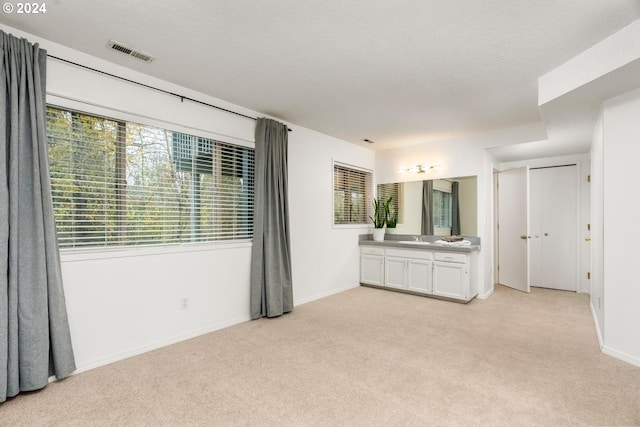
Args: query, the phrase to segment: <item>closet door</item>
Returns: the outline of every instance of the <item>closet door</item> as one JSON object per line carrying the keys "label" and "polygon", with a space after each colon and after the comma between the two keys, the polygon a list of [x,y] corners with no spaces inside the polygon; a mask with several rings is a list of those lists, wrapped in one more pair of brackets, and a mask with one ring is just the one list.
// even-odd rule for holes
{"label": "closet door", "polygon": [[530,169],[529,200],[530,240],[530,257],[529,262],[530,280],[531,286],[543,286],[544,281],[543,277],[542,258],[542,247],[543,241],[542,237],[543,199],[543,193],[544,171],[547,169]]}
{"label": "closet door", "polygon": [[531,285],[548,288],[576,291],[577,287],[577,253],[578,249],[577,230],[579,222],[577,206],[577,165],[537,169],[531,170],[530,191],[530,203],[531,237],[532,235],[530,264],[531,272]]}

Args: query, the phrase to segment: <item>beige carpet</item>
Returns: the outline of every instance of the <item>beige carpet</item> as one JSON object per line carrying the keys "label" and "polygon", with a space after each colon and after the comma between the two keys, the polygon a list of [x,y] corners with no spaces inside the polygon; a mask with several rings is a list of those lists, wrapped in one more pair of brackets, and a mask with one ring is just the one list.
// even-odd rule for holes
{"label": "beige carpet", "polygon": [[475,300],[465,305],[362,287],[297,307],[294,312],[277,319],[252,321],[52,383],[42,391],[20,395],[0,405],[0,426],[55,425],[213,425],[267,425],[271,426],[326,425],[640,425],[640,369],[600,353],[586,296],[567,292],[536,289],[529,295],[501,287],[487,300]]}

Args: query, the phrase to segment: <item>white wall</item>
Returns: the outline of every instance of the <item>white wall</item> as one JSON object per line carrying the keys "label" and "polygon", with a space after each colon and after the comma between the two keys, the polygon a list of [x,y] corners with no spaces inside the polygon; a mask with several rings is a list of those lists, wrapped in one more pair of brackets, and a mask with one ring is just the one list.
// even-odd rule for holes
{"label": "white wall", "polygon": [[[164,247],[62,252],[62,270],[73,346],[79,371],[87,369],[249,319],[249,270],[252,244],[245,242]],[[294,298],[296,305],[359,285],[358,235],[367,232],[368,228],[333,229],[332,224],[332,159],[370,169],[374,169],[374,153],[370,150],[350,144],[305,128],[289,124],[293,131],[289,135],[289,194]],[[254,121],[147,89],[58,61],[49,59],[47,78],[48,102],[93,113],[108,115],[253,147]],[[262,114],[126,69],[5,26],[0,25],[4,31],[37,42],[51,54],[104,71],[255,117]],[[189,309],[181,309],[182,298],[188,298]]]}
{"label": "white wall", "polygon": [[604,308],[604,344],[603,351],[640,366],[640,287],[636,267],[638,250],[640,249],[640,229],[634,226],[640,216],[640,204],[637,199],[635,172],[640,154],[640,119],[640,89],[604,102],[602,116],[603,136],[602,177],[602,199],[595,201],[603,205],[603,225],[604,239],[602,243],[603,250]]}
{"label": "white wall", "polygon": [[595,320],[597,333],[601,348],[604,344],[604,250],[603,246],[604,240],[604,220],[603,216],[604,204],[604,145],[604,130],[602,120],[602,114],[600,114],[594,129],[591,152],[591,249],[591,276],[590,299],[591,307]]}
{"label": "white wall", "polygon": [[423,191],[421,181],[405,182],[404,207],[404,223],[399,225],[397,232],[400,234],[421,234],[422,193]]}
{"label": "white wall", "polygon": [[473,236],[477,235],[477,197],[478,191],[477,184],[477,180],[467,179],[461,179],[459,182],[459,191],[460,205],[465,207],[460,213],[460,227],[464,234]]}
{"label": "white wall", "polygon": [[292,254],[294,287],[294,299],[299,303],[308,301],[359,285],[359,258],[358,235],[371,232],[370,227],[333,226],[333,190],[332,186],[334,161],[374,171],[374,152],[303,128],[296,127],[289,140],[289,177],[290,223],[292,231]]}

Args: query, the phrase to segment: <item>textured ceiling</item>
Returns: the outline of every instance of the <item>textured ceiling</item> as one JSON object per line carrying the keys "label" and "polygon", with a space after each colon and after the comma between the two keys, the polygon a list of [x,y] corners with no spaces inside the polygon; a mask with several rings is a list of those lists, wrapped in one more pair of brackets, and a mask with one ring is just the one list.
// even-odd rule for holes
{"label": "textured ceiling", "polygon": [[[474,135],[501,129],[540,123],[536,79],[640,17],[640,1],[634,0],[451,0],[342,0],[205,1],[113,0],[107,1],[49,0],[46,14],[34,15],[0,14],[0,22],[46,39],[225,100],[358,144],[364,137],[375,141],[374,149]],[[110,38],[156,57],[150,65],[111,51],[105,46]]]}

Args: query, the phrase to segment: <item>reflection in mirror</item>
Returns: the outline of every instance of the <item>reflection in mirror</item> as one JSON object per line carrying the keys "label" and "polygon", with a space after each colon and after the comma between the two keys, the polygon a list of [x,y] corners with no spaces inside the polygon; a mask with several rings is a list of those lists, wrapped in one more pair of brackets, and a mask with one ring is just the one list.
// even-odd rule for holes
{"label": "reflection in mirror", "polygon": [[[451,236],[453,223],[452,208],[453,204],[452,191],[453,183],[458,182],[458,193],[460,224],[459,234],[465,236],[477,236],[477,179],[474,175],[469,177],[457,177],[433,180],[433,235]],[[392,206],[398,214],[398,224],[395,230],[388,229],[387,232],[402,234],[410,234],[417,235],[422,234],[422,215],[423,181],[409,181],[411,182],[380,184],[376,187],[378,198],[386,200],[391,196],[393,200]]]}

